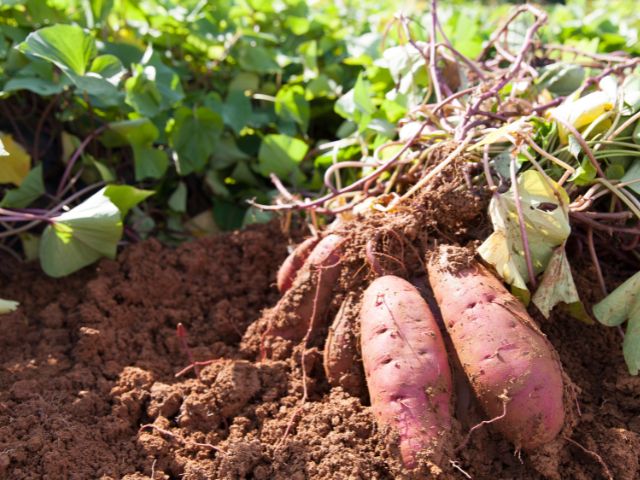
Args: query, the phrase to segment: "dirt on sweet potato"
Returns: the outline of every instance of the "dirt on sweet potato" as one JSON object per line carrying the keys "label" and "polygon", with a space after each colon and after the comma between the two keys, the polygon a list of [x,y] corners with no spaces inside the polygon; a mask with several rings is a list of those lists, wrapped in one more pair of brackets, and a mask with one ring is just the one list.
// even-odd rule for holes
{"label": "dirt on sweet potato", "polygon": [[[35,265],[18,266],[0,256],[0,297],[21,301],[18,311],[0,317],[0,479],[252,479],[256,480],[393,479],[407,478],[386,438],[377,429],[367,401],[330,387],[323,373],[323,332],[303,355],[298,345],[285,359],[259,361],[257,351],[240,345],[259,345],[261,335],[246,330],[280,299],[275,284],[277,269],[286,256],[286,240],[275,223],[187,243],[173,250],[152,240],[125,248],[116,261],[105,260],[63,280],[47,279]],[[543,479],[541,471],[561,473],[561,478],[588,480],[607,478],[605,466],[614,479],[631,480],[640,478],[640,378],[629,376],[622,358],[618,331],[597,325],[590,326],[558,314],[540,325],[560,355],[563,367],[579,390],[577,397],[581,413],[571,439],[544,458],[520,454],[489,426],[474,431],[467,444],[446,466],[443,478],[464,479],[463,471],[475,479]],[[363,219],[364,227],[348,232],[351,240],[343,258],[344,270],[328,309],[335,313],[346,296],[342,287],[348,282],[356,296],[374,276],[361,255],[375,228],[382,232],[377,247],[385,273],[411,278],[421,272],[420,258],[410,245],[450,237],[466,245],[483,235],[485,206],[483,193],[469,193],[457,216],[428,215],[452,198],[441,190],[424,196],[393,217]],[[469,428],[483,419],[474,400],[456,383],[456,442],[461,443]],[[189,364],[174,333],[179,321],[186,326],[196,360],[215,360],[201,370],[201,381],[191,371],[176,379],[175,374]],[[588,266],[575,272],[580,287],[596,284]],[[307,400],[303,405],[302,357],[305,361]],[[457,184],[445,178],[441,184],[452,190]]]}

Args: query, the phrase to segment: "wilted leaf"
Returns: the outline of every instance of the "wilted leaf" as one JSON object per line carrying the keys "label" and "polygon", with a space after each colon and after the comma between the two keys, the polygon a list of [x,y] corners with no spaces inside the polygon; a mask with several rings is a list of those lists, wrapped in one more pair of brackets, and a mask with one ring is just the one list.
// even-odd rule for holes
{"label": "wilted leaf", "polygon": [[19,305],[19,302],[10,300],[0,299],[0,314],[4,314],[12,312],[16,310]]}
{"label": "wilted leaf", "polygon": [[594,316],[601,323],[608,326],[617,326],[628,320],[623,346],[623,352],[629,371],[633,375],[638,375],[640,368],[640,272],[637,272],[604,299],[593,307]]}
{"label": "wilted leaf", "polygon": [[[518,186],[525,224],[534,271],[538,274],[544,271],[555,248],[563,243],[570,234],[570,228],[567,211],[569,200],[564,189],[551,180],[546,180],[537,170],[528,170],[518,176]],[[493,265],[506,282],[520,289],[526,290],[526,279],[528,275],[513,186],[507,193],[493,197],[490,203],[489,212],[495,232],[481,245],[478,251],[484,260]]]}
{"label": "wilted leaf", "polygon": [[2,150],[9,155],[0,155],[0,184],[5,183],[11,183],[19,187],[30,171],[31,161],[31,157],[23,147],[18,143],[14,141],[13,137],[9,134],[0,133],[0,141],[4,146]]}
{"label": "wilted leaf", "polygon": [[474,145],[477,149],[487,144],[500,143],[508,141],[508,136],[513,136],[526,129],[530,130],[531,125],[522,117],[514,122],[505,125],[489,133],[479,142]]}
{"label": "wilted leaf", "polygon": [[532,298],[533,302],[547,319],[553,307],[559,303],[572,304],[580,301],[567,258],[564,246],[556,248],[548,263],[541,281],[535,293]]}

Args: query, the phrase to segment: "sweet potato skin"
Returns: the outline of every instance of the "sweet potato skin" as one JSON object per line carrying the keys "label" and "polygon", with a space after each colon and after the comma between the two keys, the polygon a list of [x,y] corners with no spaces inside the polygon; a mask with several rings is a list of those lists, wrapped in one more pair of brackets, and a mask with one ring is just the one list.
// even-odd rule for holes
{"label": "sweet potato skin", "polygon": [[292,286],[283,296],[275,307],[266,336],[276,336],[290,340],[299,341],[306,335],[311,322],[317,323],[323,318],[330,299],[331,293],[340,273],[340,263],[341,247],[345,239],[338,235],[330,234],[322,239],[315,247],[299,272]]}
{"label": "sweet potato skin", "polygon": [[374,415],[381,426],[389,427],[397,433],[402,461],[407,468],[417,467],[418,455],[422,451],[435,464],[440,463],[451,426],[450,406],[451,402],[451,376],[444,343],[431,311],[416,289],[408,282],[396,276],[384,276],[375,280],[364,293],[361,310],[361,348],[367,383]]}
{"label": "sweet potato skin", "polygon": [[277,287],[280,293],[286,292],[292,285],[299,271],[302,267],[314,248],[321,239],[318,237],[309,237],[298,245],[296,247],[287,257],[279,269],[277,275]]}
{"label": "sweet potato skin", "polygon": [[342,304],[332,324],[329,329],[323,355],[325,374],[330,385],[342,387],[344,391],[358,398],[364,391],[364,376],[359,351],[359,318],[359,306],[354,295],[348,295]]}
{"label": "sweet potato skin", "polygon": [[535,449],[553,440],[563,427],[564,417],[562,368],[556,352],[520,302],[508,292],[501,282],[476,260],[456,269],[454,257],[461,252],[454,247],[441,246],[428,263],[429,278],[447,330],[458,357],[482,406],[489,417],[496,418],[505,413],[504,417],[494,423],[495,427],[518,448]]}

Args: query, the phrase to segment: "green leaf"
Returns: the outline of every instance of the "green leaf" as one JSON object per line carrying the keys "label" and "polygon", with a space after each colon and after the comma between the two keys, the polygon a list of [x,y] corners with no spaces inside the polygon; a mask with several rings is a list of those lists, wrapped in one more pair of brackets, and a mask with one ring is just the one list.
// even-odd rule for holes
{"label": "green leaf", "polygon": [[223,106],[222,115],[225,124],[230,126],[238,135],[242,129],[247,126],[248,121],[252,114],[252,109],[250,99],[240,90],[232,90],[227,97],[226,101]]}
{"label": "green leaf", "polygon": [[250,160],[251,157],[241,150],[240,150],[232,136],[223,136],[220,140],[215,149],[212,156],[211,166],[215,169],[224,169],[244,160]]}
{"label": "green leaf", "polygon": [[42,175],[42,164],[39,164],[30,171],[18,188],[9,190],[0,203],[0,207],[15,208],[25,208],[45,193],[45,188]]}
{"label": "green leaf", "polygon": [[635,159],[625,174],[621,179],[621,182],[636,182],[632,183],[626,187],[634,192],[640,196],[640,159]]}
{"label": "green leaf", "polygon": [[185,107],[180,107],[175,113],[175,123],[172,128],[169,140],[170,144],[177,154],[177,168],[180,175],[187,175],[195,171],[200,171],[207,165],[209,158],[214,151],[223,128],[223,121],[221,115],[206,107],[200,107],[196,109],[192,109]]}
{"label": "green leaf", "polygon": [[259,173],[266,177],[273,173],[280,177],[285,178],[295,172],[299,173],[298,165],[304,158],[308,150],[308,145],[303,141],[293,137],[279,134],[271,134],[265,136],[260,146],[258,157],[259,163],[257,169]]}
{"label": "green leaf", "polygon": [[168,200],[168,204],[171,209],[175,212],[182,213],[186,212],[187,208],[187,188],[184,182],[179,182],[177,187]]}
{"label": "green leaf", "polygon": [[33,261],[39,259],[39,255],[40,235],[33,235],[27,232],[20,234],[20,238],[25,258],[28,261]]}
{"label": "green leaf", "polygon": [[275,111],[277,115],[285,121],[293,121],[300,125],[302,132],[306,132],[308,128],[311,112],[309,103],[305,97],[305,91],[303,87],[299,85],[285,85],[277,92],[275,104]]}
{"label": "green leaf", "polygon": [[91,65],[90,72],[97,74],[115,84],[117,84],[122,75],[126,72],[122,63],[116,56],[109,54],[96,56]]}
{"label": "green leaf", "polygon": [[238,61],[242,69],[246,71],[264,74],[278,73],[280,71],[280,67],[275,60],[275,54],[272,50],[263,47],[246,45],[241,49]]}
{"label": "green leaf", "polygon": [[5,84],[0,93],[5,92],[7,93],[16,91],[25,90],[33,92],[41,96],[48,96],[57,94],[63,91],[67,83],[62,81],[59,83],[55,83],[50,80],[34,77],[18,77],[16,78],[12,78]]}
{"label": "green leaf", "polygon": [[115,258],[117,246],[122,234],[123,229],[120,210],[105,194],[104,188],[71,210],[51,219],[52,223],[45,228],[40,243],[40,262],[44,272],[53,277],[61,277],[76,271],[94,262],[102,257]]}
{"label": "green leaf", "polygon": [[[562,244],[570,234],[568,211],[569,198],[564,189],[550,179],[549,183],[537,170],[527,170],[518,176],[518,185],[520,198],[534,271],[538,274],[545,270],[555,248]],[[479,247],[478,251],[482,258],[495,267],[499,275],[508,283],[522,290],[527,290],[525,279],[528,275],[513,186],[509,191],[502,195],[495,195],[490,202],[489,212],[495,232]]]}
{"label": "green leaf", "polygon": [[215,195],[220,197],[227,198],[231,197],[229,190],[225,185],[223,179],[220,178],[220,173],[214,170],[209,170],[206,175],[205,180],[206,183]]}
{"label": "green leaf", "polygon": [[104,195],[110,199],[118,208],[120,211],[122,219],[124,219],[131,208],[132,208],[152,195],[157,193],[151,190],[147,190],[139,189],[129,185],[108,185],[104,191]]}
{"label": "green leaf", "polygon": [[148,178],[159,179],[163,177],[169,165],[169,160],[165,151],[153,147],[133,145],[135,176],[136,181],[140,181]]}
{"label": "green leaf", "polygon": [[604,299],[593,307],[593,312],[597,320],[601,323],[608,326],[620,326],[626,319],[628,322],[623,344],[623,352],[629,371],[633,375],[638,375],[640,368],[640,272],[637,272]]}
{"label": "green leaf", "polygon": [[153,147],[153,142],[159,137],[159,132],[156,126],[147,118],[136,118],[138,119],[110,122],[108,130],[99,138],[106,147],[120,147],[129,145],[133,148],[134,157],[135,179],[139,181],[149,178],[161,178],[167,170],[169,163],[165,152]]}
{"label": "green leaf", "polygon": [[559,303],[564,303],[568,305],[579,302],[580,300],[566,255],[564,246],[556,248],[548,263],[541,281],[535,293],[531,299],[545,317],[548,318],[553,307]]}
{"label": "green leaf", "polygon": [[245,72],[239,72],[234,78],[229,85],[229,91],[235,91],[235,90],[243,92],[249,91],[253,92],[258,90],[260,83],[260,78],[257,74],[253,73]]}
{"label": "green leaf", "polygon": [[1,299],[0,297],[0,314],[6,314],[14,311],[18,308],[19,304],[20,303],[16,301]]}
{"label": "green leaf", "polygon": [[175,105],[184,98],[184,94],[179,77],[173,70],[160,63],[155,64],[135,65],[133,69],[133,76],[125,81],[126,103],[142,116],[153,117],[163,111],[167,110]]}
{"label": "green leaf", "polygon": [[583,67],[573,64],[561,62],[557,62],[546,66],[542,68],[540,76],[536,81],[539,87],[548,89],[550,92],[560,96],[567,96],[579,88],[583,81],[585,76],[585,71]]}
{"label": "green leaf", "polygon": [[108,124],[108,129],[100,137],[100,141],[109,148],[120,147],[128,145],[150,145],[159,137],[159,131],[152,121],[144,117],[131,120],[127,120],[112,122]]}
{"label": "green leaf", "polygon": [[259,223],[267,223],[271,221],[274,217],[273,212],[265,211],[256,207],[251,206],[245,213],[242,224],[243,228],[249,225]]}
{"label": "green leaf", "polygon": [[72,79],[77,89],[76,94],[83,97],[87,95],[91,104],[99,108],[107,108],[121,105],[124,97],[121,91],[114,85],[104,78],[97,76],[74,77]]}
{"label": "green leaf", "polygon": [[370,83],[363,78],[362,73],[358,78],[354,87],[354,102],[357,110],[366,115],[371,115],[376,112],[376,108],[372,101],[373,94]]}
{"label": "green leaf", "polygon": [[78,26],[61,24],[42,28],[29,34],[24,42],[19,45],[20,51],[50,61],[67,74],[72,75],[82,76],[86,73],[90,62],[97,52],[94,39],[89,36]]}
{"label": "green leaf", "polygon": [[227,231],[241,228],[245,213],[245,208],[243,208],[234,203],[224,200],[214,200],[213,213],[216,225],[218,225],[221,229]]}

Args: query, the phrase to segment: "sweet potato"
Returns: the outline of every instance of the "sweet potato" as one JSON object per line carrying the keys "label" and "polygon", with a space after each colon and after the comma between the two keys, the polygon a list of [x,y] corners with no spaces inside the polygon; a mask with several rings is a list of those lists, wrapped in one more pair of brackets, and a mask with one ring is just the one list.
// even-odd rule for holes
{"label": "sweet potato", "polygon": [[334,285],[340,273],[340,262],[341,246],[344,240],[341,236],[330,234],[322,239],[315,247],[309,256],[303,267],[298,273],[291,288],[287,290],[274,309],[273,314],[269,320],[269,326],[265,336],[276,336],[290,340],[299,341],[306,335],[312,321],[317,323],[324,317]]}
{"label": "sweet potato", "polygon": [[361,325],[361,347],[366,379],[374,415],[381,426],[389,427],[397,433],[402,461],[407,468],[417,467],[419,454],[426,456],[433,463],[440,464],[450,429],[451,375],[443,340],[432,313],[418,291],[408,282],[396,276],[384,276],[375,280],[364,293],[360,317]]}
{"label": "sweet potato", "polygon": [[430,259],[428,265],[429,278],[447,330],[458,357],[486,414],[493,419],[505,415],[494,423],[497,429],[518,448],[534,449],[553,440],[563,427],[564,418],[562,369],[556,352],[520,302],[508,292],[500,281],[478,262],[471,259],[459,248],[441,246]]}
{"label": "sweet potato", "polygon": [[280,293],[286,292],[292,285],[298,272],[302,267],[313,249],[321,239],[318,237],[310,237],[299,244],[289,255],[282,264],[277,274],[277,286]]}
{"label": "sweet potato", "polygon": [[329,330],[324,350],[324,369],[329,385],[341,387],[350,394],[357,397],[361,395],[364,389],[364,375],[358,349],[359,334],[357,335],[359,324],[358,320],[359,306],[353,295],[349,295],[343,302]]}

